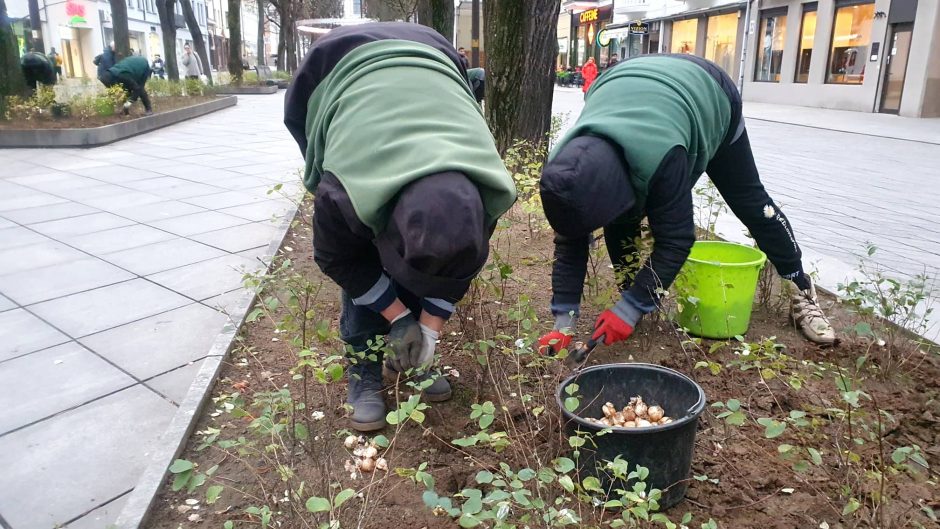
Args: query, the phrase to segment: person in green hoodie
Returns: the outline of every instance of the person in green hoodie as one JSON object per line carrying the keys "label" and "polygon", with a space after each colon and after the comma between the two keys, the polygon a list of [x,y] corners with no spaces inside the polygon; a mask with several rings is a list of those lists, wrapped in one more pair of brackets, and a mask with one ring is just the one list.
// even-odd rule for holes
{"label": "person in green hoodie", "polygon": [[[539,340],[543,347],[558,350],[569,345],[579,312],[591,234],[602,227],[611,261],[623,277],[620,300],[597,318],[590,340],[609,345],[629,338],[642,316],[656,309],[661,292],[669,288],[688,256],[695,239],[692,188],[704,172],[782,276],[796,285],[790,308],[790,318],[808,340],[827,346],[835,341],[834,331],[819,304],[811,277],[803,271],[801,251],[788,219],[767,193],[760,180],[744,124],[741,100],[733,80],[712,62],[690,55],[649,55],[626,60],[605,72],[591,87],[582,112],[574,126],[555,147],[541,177],[540,192],[546,216],[556,232],[552,280],[554,329]],[[642,218],[647,217],[654,241],[651,257],[632,275],[626,272],[629,262],[637,262],[635,241]]]}
{"label": "person in green hoodie", "polygon": [[129,110],[134,102],[139,98],[145,108],[145,115],[153,114],[150,98],[146,91],[145,86],[152,73],[150,65],[146,58],[139,56],[131,56],[117,62],[114,66],[104,71],[99,79],[107,87],[118,85],[122,86],[128,97],[123,109],[125,115],[129,114]]}
{"label": "person in green hoodie", "polygon": [[429,401],[442,401],[452,396],[448,380],[433,367],[437,341],[445,323],[487,260],[489,239],[499,217],[509,209],[516,198],[515,185],[502,162],[456,50],[437,32],[422,25],[402,23],[375,23],[336,28],[315,42],[294,78],[285,99],[285,123],[305,157],[304,186],[314,195],[313,240],[315,263],[343,290],[340,335],[349,346],[348,401],[352,408],[351,427],[364,432],[385,427],[386,407],[383,398],[382,361],[399,376],[414,376]]}

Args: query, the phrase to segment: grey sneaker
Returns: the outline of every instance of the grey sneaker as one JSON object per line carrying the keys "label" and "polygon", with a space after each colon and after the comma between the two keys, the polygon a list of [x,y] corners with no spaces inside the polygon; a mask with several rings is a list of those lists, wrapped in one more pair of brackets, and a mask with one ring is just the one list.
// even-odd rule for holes
{"label": "grey sneaker", "polygon": [[799,292],[791,297],[790,318],[793,324],[798,327],[804,336],[812,342],[823,345],[830,345],[834,343],[836,338],[834,329],[824,314],[818,302],[815,287],[811,282],[810,288]]}
{"label": "grey sneaker", "polygon": [[349,381],[347,402],[353,407],[353,413],[351,417],[351,425],[356,431],[367,432],[378,430],[386,426],[386,408],[382,393],[383,386],[382,375],[382,368],[380,362],[362,362],[350,365],[348,372]]}

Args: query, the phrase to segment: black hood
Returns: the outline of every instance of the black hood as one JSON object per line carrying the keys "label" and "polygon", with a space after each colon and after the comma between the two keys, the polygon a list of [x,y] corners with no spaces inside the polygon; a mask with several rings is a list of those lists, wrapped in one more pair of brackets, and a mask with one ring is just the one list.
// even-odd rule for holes
{"label": "black hood", "polygon": [[544,167],[540,182],[540,192],[544,210],[549,223],[557,233],[570,237],[582,236],[607,225],[634,206],[636,197],[629,179],[626,162],[617,147],[602,138],[590,136],[580,136],[570,141]]}
{"label": "black hood", "polygon": [[307,141],[305,130],[307,110],[309,98],[322,80],[327,77],[341,59],[357,47],[369,43],[382,40],[402,40],[416,42],[430,46],[443,53],[454,62],[463,77],[467,78],[466,70],[457,51],[443,36],[431,28],[413,23],[384,22],[341,27],[332,30],[324,36],[315,41],[294,76],[285,96],[285,112],[284,123],[298,144],[302,154],[306,155]]}
{"label": "black hood", "polygon": [[376,240],[382,263],[393,279],[411,292],[422,297],[440,297],[459,299],[464,295],[471,281],[484,265],[488,255],[488,230],[483,202],[476,186],[461,172],[445,172],[424,177],[407,186],[400,194],[385,228]]}

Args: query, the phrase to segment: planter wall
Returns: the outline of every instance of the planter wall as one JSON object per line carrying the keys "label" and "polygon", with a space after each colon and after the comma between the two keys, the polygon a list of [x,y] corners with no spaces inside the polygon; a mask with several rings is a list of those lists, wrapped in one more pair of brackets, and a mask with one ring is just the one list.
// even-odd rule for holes
{"label": "planter wall", "polygon": [[268,86],[264,85],[245,85],[241,86],[229,85],[223,85],[216,88],[216,93],[221,94],[250,95],[273,94],[279,91],[277,85]]}
{"label": "planter wall", "polygon": [[89,128],[57,129],[7,130],[0,131],[0,147],[39,148],[73,147],[94,147],[104,145],[207,114],[219,110],[236,105],[238,99],[233,96],[225,96],[214,100],[187,107],[104,126]]}

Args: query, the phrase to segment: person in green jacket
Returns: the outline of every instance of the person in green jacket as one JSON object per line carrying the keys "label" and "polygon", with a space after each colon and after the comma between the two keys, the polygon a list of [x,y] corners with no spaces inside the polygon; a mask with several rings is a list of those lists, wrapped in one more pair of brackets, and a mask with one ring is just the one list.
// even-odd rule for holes
{"label": "person in green jacket", "polygon": [[468,78],[475,97],[478,103],[481,103],[485,97],[485,70],[482,68],[472,68],[467,70]]}
{"label": "person in green jacket", "polygon": [[443,326],[487,260],[489,239],[499,217],[511,207],[516,197],[515,186],[500,157],[486,123],[470,89],[466,73],[453,46],[432,28],[410,23],[372,23],[334,29],[314,43],[286,93],[284,122],[305,157],[304,185],[314,196],[313,231],[314,260],[323,272],[343,290],[340,336],[348,345],[348,404],[352,407],[351,426],[361,432],[384,428],[387,409],[383,399],[382,361],[394,373],[418,382],[427,401],[447,400],[453,392],[445,376],[433,367],[437,341]]}
{"label": "person in green jacket", "polygon": [[[614,269],[622,273],[621,298],[596,320],[591,340],[609,345],[628,338],[643,315],[656,309],[661,293],[669,288],[685,261],[695,240],[694,210],[691,191],[704,171],[782,277],[792,281],[798,291],[791,297],[790,318],[808,340],[825,345],[835,342],[835,333],[819,304],[811,277],[803,271],[801,250],[787,218],[766,192],[760,180],[744,124],[741,99],[733,81],[715,63],[690,55],[649,55],[622,61],[599,77],[588,93],[585,105],[575,125],[555,147],[541,177],[540,192],[546,216],[556,232],[551,308],[555,318],[555,328],[540,340],[542,347],[558,350],[569,345],[578,317],[592,231],[602,228]],[[647,217],[654,241],[651,257],[631,278],[629,263],[638,261],[635,241],[642,218]]]}
{"label": "person in green jacket", "polygon": [[100,80],[107,88],[116,85],[122,86],[128,97],[123,109],[125,115],[129,114],[129,110],[134,102],[139,98],[145,108],[145,115],[152,115],[151,101],[145,89],[145,85],[152,73],[150,65],[146,58],[139,56],[131,56],[121,60],[102,74]]}

